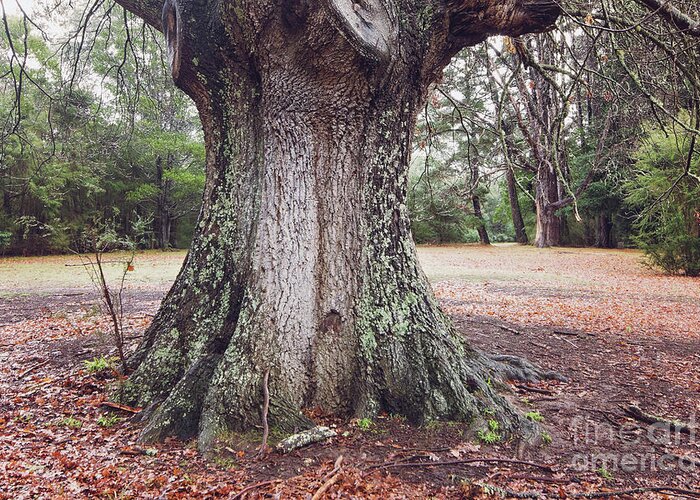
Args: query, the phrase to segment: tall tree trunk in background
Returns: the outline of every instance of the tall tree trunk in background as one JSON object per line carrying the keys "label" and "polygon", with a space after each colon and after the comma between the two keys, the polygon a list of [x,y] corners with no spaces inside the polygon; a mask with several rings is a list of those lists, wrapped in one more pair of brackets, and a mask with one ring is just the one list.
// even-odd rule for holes
{"label": "tall tree trunk in background", "polygon": [[477,231],[479,238],[480,244],[485,245],[490,245],[490,241],[483,216],[481,206],[481,202],[479,194],[480,174],[478,165],[470,162],[470,196],[474,215],[477,220]]}
{"label": "tall tree trunk in background", "polygon": [[165,172],[170,171],[173,166],[173,155],[169,152],[164,166],[163,158],[159,155],[156,159],[156,184],[158,192],[156,199],[156,207],[154,221],[154,230],[158,248],[165,250],[171,247],[173,219],[174,215],[172,212],[170,199],[173,181],[166,177]]}
{"label": "tall tree trunk in background", "polygon": [[156,177],[155,182],[157,189],[155,213],[153,222],[154,226],[154,232],[156,236],[156,243],[158,248],[163,249],[167,249],[168,240],[166,237],[166,232],[165,227],[167,223],[167,218],[165,205],[164,180],[164,170],[162,157],[158,155],[155,162],[156,172]]}
{"label": "tall tree trunk in background", "polygon": [[612,235],[612,227],[613,225],[609,213],[603,210],[596,216],[596,237],[595,246],[599,248],[612,248],[614,247]]}
{"label": "tall tree trunk in background", "polygon": [[[506,170],[506,180],[512,219],[515,232],[516,242],[523,245],[528,244],[529,240],[526,231],[518,196],[517,184],[513,167],[512,160],[518,154],[513,136],[515,127],[513,125],[511,120],[501,120],[501,128],[503,132],[503,137],[505,149],[505,153],[511,160],[507,161]],[[495,105],[501,101],[494,94],[493,99]]]}
{"label": "tall tree trunk in background", "polygon": [[529,47],[526,43],[516,42],[515,47],[522,66],[530,69],[527,74],[518,69],[516,73],[516,81],[527,116],[527,121],[521,116],[518,120],[518,126],[529,145],[533,159],[536,164],[535,181],[536,234],[534,244],[540,248],[560,245],[562,238],[562,220],[556,211],[566,205],[561,204],[563,185],[559,175],[568,175],[565,152],[559,143],[560,133],[558,128],[563,115],[558,105],[562,105],[560,97],[546,77],[532,65],[535,52],[538,64],[554,64],[556,48],[550,39],[543,37],[534,37],[532,41],[533,47]]}
{"label": "tall tree trunk in background", "polygon": [[517,187],[515,175],[512,169],[508,168],[506,170],[506,178],[508,194],[511,210],[512,219],[515,231],[516,242],[523,245],[528,244],[529,240],[527,234],[518,197]]}
{"label": "tall tree trunk in background", "polygon": [[[311,406],[342,415],[374,416],[380,410],[404,415],[417,423],[434,417],[482,422],[491,409],[507,434],[530,427],[486,381],[502,366],[465,344],[439,309],[417,260],[405,204],[412,131],[428,88],[455,52],[496,32],[516,34],[547,27],[560,12],[554,3],[502,1],[479,2],[371,1],[330,0],[319,5],[309,2],[204,2],[167,0],[163,12],[171,66],[176,83],[194,99],[202,120],[207,152],[207,179],[197,232],[182,270],[130,363],[134,370],[124,388],[125,401],[155,408],[143,433],[144,439],[199,436],[201,448],[207,448],[221,433],[254,429],[261,424],[262,376],[269,371],[270,425],[289,432],[312,424],[299,410]],[[144,11],[144,2],[119,1],[147,19],[155,13]]]}
{"label": "tall tree trunk in background", "polygon": [[483,217],[481,206],[480,199],[478,195],[474,194],[471,198],[475,217],[481,222],[477,227],[477,231],[479,236],[480,244],[485,245],[491,245],[490,240]]}
{"label": "tall tree trunk in background", "polygon": [[537,180],[535,188],[536,222],[536,229],[535,246],[541,248],[560,245],[561,235],[561,218],[556,214],[556,210],[552,208],[551,204],[559,200],[559,193],[557,177],[555,173],[545,166],[540,166],[537,173]]}

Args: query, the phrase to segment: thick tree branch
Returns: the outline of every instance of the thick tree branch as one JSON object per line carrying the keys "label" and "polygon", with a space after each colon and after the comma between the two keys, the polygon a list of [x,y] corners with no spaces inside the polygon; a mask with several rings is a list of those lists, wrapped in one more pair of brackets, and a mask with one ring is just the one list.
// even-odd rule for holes
{"label": "thick tree branch", "polygon": [[141,18],[148,24],[160,31],[162,31],[162,22],[161,20],[163,3],[157,0],[114,0],[128,11]]}
{"label": "thick tree branch", "polygon": [[489,36],[499,34],[513,36],[546,31],[552,27],[554,23],[562,12],[560,7],[554,0],[526,0],[522,1],[514,0],[485,2],[474,0],[447,0],[447,7],[450,18],[450,35],[463,45],[473,45],[484,40]]}
{"label": "thick tree branch", "polygon": [[662,17],[686,33],[695,37],[700,37],[700,21],[694,19],[677,8],[668,0],[636,0],[636,2],[658,13]]}
{"label": "thick tree branch", "polygon": [[329,0],[329,5],[341,31],[352,45],[361,53],[375,61],[388,60],[394,50],[398,27],[383,2],[379,0],[367,0],[363,2],[356,2],[349,0]]}

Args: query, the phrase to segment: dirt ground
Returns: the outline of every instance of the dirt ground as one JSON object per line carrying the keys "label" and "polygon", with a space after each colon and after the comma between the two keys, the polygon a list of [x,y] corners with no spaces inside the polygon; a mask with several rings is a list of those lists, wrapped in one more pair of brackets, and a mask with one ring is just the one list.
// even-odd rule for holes
{"label": "dirt ground", "polygon": [[[110,354],[107,321],[100,312],[88,278],[74,257],[0,258],[0,498],[189,497],[310,498],[324,488],[321,498],[560,498],[616,496],[630,498],[700,498],[700,442],[695,429],[700,401],[700,280],[662,276],[642,266],[638,252],[559,248],[543,250],[506,244],[485,248],[474,246],[420,247],[420,259],[446,312],[469,341],[485,351],[522,356],[565,375],[568,381],[511,385],[511,396],[533,419],[542,419],[544,446],[524,448],[509,440],[487,445],[463,424],[435,421],[417,429],[396,416],[384,415],[373,421],[342,421],[316,413],[313,418],[334,428],[339,436],[284,456],[275,452],[262,459],[256,457],[259,435],[239,436],[208,461],[198,454],[193,443],[170,442],[145,446],[137,443],[138,426],[129,421],[132,413],[105,405],[110,387],[119,382],[113,372],[89,373],[83,361]],[[126,288],[128,335],[133,346],[147,325],[176,274],[184,256],[183,252],[139,254]],[[644,423],[624,410],[632,403],[647,414],[684,422],[687,426]],[[120,265],[114,264],[110,276],[118,274]]]}

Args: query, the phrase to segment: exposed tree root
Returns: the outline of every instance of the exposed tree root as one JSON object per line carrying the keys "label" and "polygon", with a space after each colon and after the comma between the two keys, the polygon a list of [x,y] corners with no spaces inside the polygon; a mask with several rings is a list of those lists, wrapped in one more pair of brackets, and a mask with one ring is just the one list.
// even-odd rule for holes
{"label": "exposed tree root", "polygon": [[675,494],[682,495],[692,498],[700,498],[700,491],[671,487],[642,487],[624,490],[608,491],[582,493],[577,493],[571,494],[572,497],[577,498],[604,498],[625,495],[630,495],[648,492],[654,492]]}
{"label": "exposed tree root", "polygon": [[510,464],[523,465],[544,470],[549,472],[553,472],[552,466],[544,464],[540,464],[532,462],[512,459],[484,458],[475,458],[471,459],[452,460],[440,462],[396,462],[388,464],[376,465],[368,467],[367,470],[392,468],[415,467],[430,467],[454,465],[461,465],[477,463],[506,463]]}
{"label": "exposed tree root", "polygon": [[502,381],[514,380],[524,382],[536,382],[544,380],[556,380],[566,382],[567,378],[558,372],[544,369],[539,367],[523,358],[509,355],[493,355],[489,358],[495,362],[494,370],[497,375],[499,375]]}
{"label": "exposed tree root", "polygon": [[670,420],[666,419],[646,413],[637,406],[632,404],[622,408],[628,415],[635,419],[648,424],[661,424],[668,427],[672,431],[689,434],[699,431],[696,427],[684,422]]}

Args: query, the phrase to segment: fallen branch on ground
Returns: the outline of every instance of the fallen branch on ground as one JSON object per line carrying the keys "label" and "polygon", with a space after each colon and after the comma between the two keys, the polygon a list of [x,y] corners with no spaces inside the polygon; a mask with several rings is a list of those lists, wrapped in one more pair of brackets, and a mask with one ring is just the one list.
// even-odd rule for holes
{"label": "fallen branch on ground", "polygon": [[327,427],[319,426],[290,436],[278,443],[276,447],[281,453],[286,453],[313,443],[323,441],[332,437],[336,436],[336,432]]}
{"label": "fallen branch on ground", "polygon": [[104,406],[115,409],[123,411],[130,413],[136,414],[142,411],[142,408],[138,408],[120,404],[107,401],[103,401],[105,402],[100,403],[100,406]]}
{"label": "fallen branch on ground", "polygon": [[649,492],[661,492],[681,494],[696,498],[700,498],[700,491],[689,490],[673,487],[641,487],[625,490],[606,491],[583,493],[574,493],[570,496],[577,498],[604,498],[613,496],[628,495]]}
{"label": "fallen branch on ground", "polygon": [[518,474],[514,475],[507,475],[508,480],[520,479],[537,482],[552,483],[570,483],[572,480],[569,478],[550,478],[525,474]]}
{"label": "fallen branch on ground", "polygon": [[321,487],[316,491],[311,500],[320,500],[332,485],[336,483],[340,477],[342,467],[343,455],[340,455],[336,460],[334,465],[334,469],[328,474],[323,478],[331,477],[327,479]]}
{"label": "fallen branch on ground", "polygon": [[247,493],[251,491],[260,487],[277,483],[284,481],[280,479],[276,479],[274,480],[270,480],[256,483],[245,488],[238,493],[232,497],[232,500],[236,500],[242,498]]}
{"label": "fallen branch on ground", "polygon": [[44,361],[36,364],[30,367],[22,372],[18,375],[18,379],[22,379],[30,373],[48,364],[50,360],[46,360]]}
{"label": "fallen branch on ground", "polygon": [[689,434],[698,430],[698,429],[685,422],[675,421],[666,419],[646,413],[637,406],[633,404],[631,404],[625,407],[621,406],[624,411],[630,416],[645,423],[654,424],[663,424],[669,426],[669,429],[678,432]]}
{"label": "fallen branch on ground", "polygon": [[429,467],[453,465],[458,465],[476,463],[502,463],[524,465],[545,470],[549,472],[553,472],[552,466],[525,461],[510,459],[484,458],[473,458],[475,459],[454,460],[439,462],[396,462],[389,464],[385,464],[369,466],[365,470],[405,467]]}

